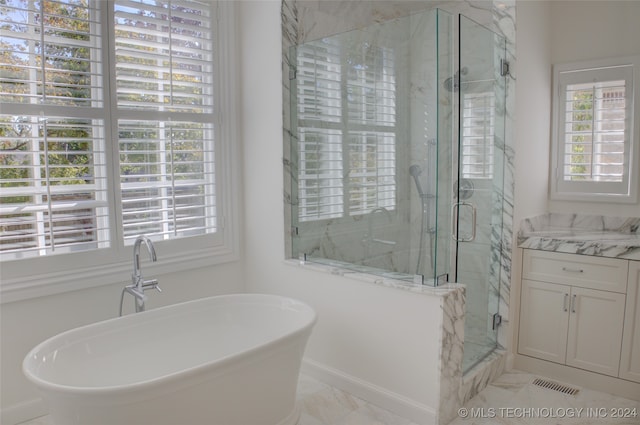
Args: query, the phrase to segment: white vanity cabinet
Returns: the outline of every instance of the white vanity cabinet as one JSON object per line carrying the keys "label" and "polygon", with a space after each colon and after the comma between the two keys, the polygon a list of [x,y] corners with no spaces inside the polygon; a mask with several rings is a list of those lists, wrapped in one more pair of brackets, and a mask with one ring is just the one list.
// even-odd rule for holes
{"label": "white vanity cabinet", "polygon": [[558,363],[565,364],[569,314],[567,305],[570,286],[523,279],[522,284],[518,351],[522,354]]}
{"label": "white vanity cabinet", "polygon": [[620,370],[620,378],[626,379],[640,383],[640,261],[629,261],[629,276],[627,290],[627,298],[625,316],[625,322],[623,336],[622,352]]}
{"label": "white vanity cabinet", "polygon": [[[616,377],[619,373],[625,314],[625,303],[627,286],[628,260],[577,255],[524,249],[518,353],[525,355]],[[638,344],[639,337],[631,335],[632,343]]]}
{"label": "white vanity cabinet", "polygon": [[612,376],[618,376],[620,359],[625,305],[625,294],[575,287],[571,288],[570,302],[571,306],[568,313],[570,316],[567,343],[566,364],[572,366]]}

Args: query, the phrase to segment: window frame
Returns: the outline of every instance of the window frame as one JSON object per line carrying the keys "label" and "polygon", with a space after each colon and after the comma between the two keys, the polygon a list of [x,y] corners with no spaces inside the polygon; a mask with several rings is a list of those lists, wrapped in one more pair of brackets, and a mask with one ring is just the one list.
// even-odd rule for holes
{"label": "window frame", "polygon": [[[557,64],[553,66],[552,126],[551,143],[550,196],[551,200],[603,202],[628,204],[638,202],[640,167],[640,56],[626,57]],[[625,99],[628,103],[625,109],[629,111],[625,125],[625,145],[623,169],[623,178],[621,182],[575,181],[564,181],[565,127],[566,88],[568,84],[592,83],[595,78],[604,82],[624,79],[632,85],[626,88],[627,97]],[[628,76],[623,75],[628,72]]]}
{"label": "window frame", "polygon": [[[214,43],[214,69],[215,158],[214,162],[217,217],[217,232],[210,234],[154,242],[159,261],[146,264],[145,269],[149,275],[156,275],[194,269],[239,260],[239,187],[238,114],[238,103],[236,15],[236,6],[231,2],[219,1],[212,6],[215,32]],[[120,223],[121,211],[119,189],[119,144],[117,138],[116,101],[105,108],[105,126],[108,155],[112,159],[107,163],[109,210],[109,220],[111,231],[111,246],[107,248],[2,261],[0,288],[0,303],[4,303],[120,282],[124,284],[129,280],[132,267],[132,256],[131,247],[125,244]],[[106,17],[102,38],[104,91],[107,96],[112,95],[111,88],[115,87],[115,75],[106,66],[115,67],[112,62],[115,37],[114,28],[113,1],[99,1],[101,14]],[[105,62],[104,56],[110,56],[109,61]]]}

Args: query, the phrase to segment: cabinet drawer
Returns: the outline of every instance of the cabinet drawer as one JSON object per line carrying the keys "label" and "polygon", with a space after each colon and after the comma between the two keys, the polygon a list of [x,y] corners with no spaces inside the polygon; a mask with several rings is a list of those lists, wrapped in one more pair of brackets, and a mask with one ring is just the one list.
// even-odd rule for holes
{"label": "cabinet drawer", "polygon": [[610,291],[615,292],[626,293],[628,266],[628,261],[620,259],[553,252],[525,249],[523,257],[523,278],[554,283],[568,284],[580,287]]}

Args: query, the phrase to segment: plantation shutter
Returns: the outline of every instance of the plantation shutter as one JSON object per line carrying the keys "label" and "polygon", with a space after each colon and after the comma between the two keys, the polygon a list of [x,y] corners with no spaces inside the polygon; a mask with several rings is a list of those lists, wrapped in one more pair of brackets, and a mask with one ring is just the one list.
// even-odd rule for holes
{"label": "plantation shutter", "polygon": [[481,92],[479,93],[464,93],[462,101],[462,150],[461,154],[462,172],[463,178],[478,179],[493,179],[494,152],[495,102],[495,94],[491,92]]}
{"label": "plantation shutter", "polygon": [[299,217],[300,221],[306,221],[341,217],[344,212],[343,187],[343,140],[342,115],[340,46],[332,40],[326,39],[299,46],[297,53],[297,102],[298,124],[299,174],[298,185]]}
{"label": "plantation shutter", "polygon": [[115,4],[115,57],[122,219],[125,242],[131,243],[140,233],[158,239],[170,239],[216,232],[217,225],[214,158],[215,136],[213,94],[214,78],[213,71],[214,37],[212,25],[212,3],[174,0],[158,1],[117,0]]}
{"label": "plantation shutter", "polygon": [[396,184],[395,180],[396,116],[396,83],[394,50],[386,47],[371,46],[366,42],[347,52],[349,65],[347,69],[347,90],[348,118],[347,125],[350,131],[348,135],[349,157],[349,215],[365,214],[370,213],[373,209],[383,207],[389,210],[395,209],[395,200]]}
{"label": "plantation shutter", "polygon": [[370,213],[373,209],[383,207],[389,210],[395,208],[395,134],[383,132],[349,132],[349,209],[350,215],[365,214]]}
{"label": "plantation shutter", "polygon": [[2,60],[0,64],[0,101],[3,105],[0,118],[0,252],[7,259],[43,255],[53,252],[70,252],[109,246],[105,143],[104,101],[103,84],[102,18],[97,2],[13,0],[0,6],[0,40]]}
{"label": "plantation shutter", "polygon": [[613,194],[629,194],[629,184],[630,163],[633,84],[633,65],[561,72],[559,78],[558,150],[557,186],[560,192],[606,193]]}
{"label": "plantation shutter", "polygon": [[298,154],[298,217],[301,222],[369,213],[377,207],[395,208],[396,188],[395,175],[396,157],[395,64],[392,49],[360,45],[355,47],[336,38],[326,38],[297,47],[296,78]]}

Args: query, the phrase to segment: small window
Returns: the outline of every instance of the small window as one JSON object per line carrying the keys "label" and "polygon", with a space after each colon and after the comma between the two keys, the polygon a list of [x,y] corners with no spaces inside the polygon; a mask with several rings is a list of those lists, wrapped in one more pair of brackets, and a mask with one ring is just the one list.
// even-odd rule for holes
{"label": "small window", "polygon": [[599,62],[558,65],[554,67],[554,102],[553,158],[551,194],[552,199],[621,202],[633,202],[637,201],[638,177],[637,151],[639,147],[637,124],[634,120],[634,103],[638,90],[637,78],[640,62],[637,57]]}

